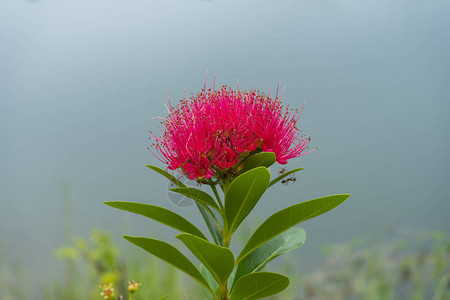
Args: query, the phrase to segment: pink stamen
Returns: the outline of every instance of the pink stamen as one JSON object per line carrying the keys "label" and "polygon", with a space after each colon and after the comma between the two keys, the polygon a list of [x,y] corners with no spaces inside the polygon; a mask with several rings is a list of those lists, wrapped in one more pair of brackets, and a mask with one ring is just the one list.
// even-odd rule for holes
{"label": "pink stamen", "polygon": [[169,91],[167,88],[168,101],[170,109],[171,107],[172,109],[170,98]]}
{"label": "pink stamen", "polygon": [[282,98],[285,90],[285,86],[284,86],[281,93],[280,97],[280,101]]}
{"label": "pink stamen", "polygon": [[279,98],[278,97],[278,93],[280,84],[280,81],[278,81],[276,94],[275,99]]}

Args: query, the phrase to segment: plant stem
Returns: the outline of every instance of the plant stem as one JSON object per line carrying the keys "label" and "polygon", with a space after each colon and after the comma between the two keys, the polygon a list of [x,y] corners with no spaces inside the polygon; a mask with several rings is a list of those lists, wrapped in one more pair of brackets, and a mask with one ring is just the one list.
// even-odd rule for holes
{"label": "plant stem", "polygon": [[[211,183],[210,186],[213,191],[218,203],[224,217],[224,224],[222,233],[223,243],[223,247],[228,248],[230,244],[231,240],[231,235],[228,234],[227,223],[227,221],[225,215],[225,209],[223,204],[217,191],[215,184]],[[220,297],[220,300],[228,300],[228,293],[227,282],[225,282],[225,284],[222,289]],[[225,194],[229,184],[227,181],[223,188]]]}
{"label": "plant stem", "polygon": [[227,283],[225,283],[223,290],[222,288],[221,300],[225,300],[229,299],[226,297],[228,296]]}
{"label": "plant stem", "polygon": [[224,235],[223,238],[223,247],[229,248],[229,246],[231,242],[231,234],[230,236],[226,235]]}
{"label": "plant stem", "polygon": [[225,212],[223,204],[218,193],[216,188],[214,184],[210,184],[211,189],[212,189],[217,200],[221,210],[222,210],[223,214]]}

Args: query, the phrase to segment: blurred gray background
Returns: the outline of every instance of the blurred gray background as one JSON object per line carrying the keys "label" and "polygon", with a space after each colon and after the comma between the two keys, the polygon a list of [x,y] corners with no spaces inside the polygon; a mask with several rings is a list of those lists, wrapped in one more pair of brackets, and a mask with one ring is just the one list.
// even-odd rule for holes
{"label": "blurred gray background", "polygon": [[200,1],[38,0],[34,1],[1,0],[0,7],[0,242],[5,260],[22,262],[35,281],[43,280],[52,273],[58,263],[53,258],[53,250],[65,242],[68,236],[86,236],[92,227],[112,231],[120,247],[140,252],[120,238],[121,234],[147,235],[173,241],[174,232],[154,222],[106,207],[102,200],[129,200],[154,204],[173,209],[204,228],[196,208],[178,208],[168,200],[165,180],[143,165],[152,164],[164,167],[147,151],[149,130],[156,131],[159,121],[153,116],[164,116],[168,88],[173,103],[187,93],[199,91],[203,86],[205,71],[209,71],[208,86],[212,86],[213,73],[217,74],[217,84],[235,87],[238,78],[242,89],[256,88],[267,92],[269,84],[286,86],[283,102],[299,108],[306,99],[305,109],[300,122],[304,132],[312,137],[311,145],[319,148],[315,152],[290,161],[288,168],[305,167],[294,185],[273,187],[261,200],[249,219],[263,220],[273,212],[301,201],[330,194],[349,193],[353,196],[332,212],[303,224],[308,236],[306,245],[294,253],[298,266],[306,270],[320,261],[320,250],[323,245],[346,241],[355,236],[368,235],[385,227],[450,230],[449,149],[450,4],[447,0],[417,1],[358,1],[354,0],[284,1]]}

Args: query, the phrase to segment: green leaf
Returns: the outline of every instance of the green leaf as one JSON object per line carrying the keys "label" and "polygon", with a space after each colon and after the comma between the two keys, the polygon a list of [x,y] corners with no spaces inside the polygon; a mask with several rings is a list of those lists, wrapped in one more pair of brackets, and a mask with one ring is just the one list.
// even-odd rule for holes
{"label": "green leaf", "polygon": [[261,271],[270,261],[283,254],[298,248],[305,244],[306,234],[304,230],[300,228],[290,228],[285,232],[267,242],[256,249],[244,258],[239,264],[236,271],[235,280],[236,281],[241,277],[249,273]]}
{"label": "green leaf", "polygon": [[167,243],[159,240],[143,237],[123,236],[127,240],[155,256],[179,269],[197,281],[206,288],[213,294],[212,290],[205,279],[196,267],[178,250],[174,247]]}
{"label": "green leaf", "polygon": [[266,167],[257,167],[235,178],[231,183],[225,196],[225,213],[228,223],[228,232],[231,233],[235,231],[239,225],[254,207],[267,188],[270,180],[270,174]]}
{"label": "green leaf", "polygon": [[227,281],[229,291],[231,291],[231,288],[234,283],[235,279],[235,272],[232,272],[229,277],[228,279],[228,283]]}
{"label": "green leaf", "polygon": [[266,167],[270,167],[276,160],[276,155],[272,152],[262,152],[255,154],[247,158],[244,163],[243,168],[239,173],[243,173],[251,169],[262,166]]}
{"label": "green leaf", "polygon": [[[203,264],[201,264],[199,269],[200,269],[201,274],[202,274],[208,283],[212,290],[216,291],[217,290],[219,286],[215,279],[214,278]],[[213,300],[213,296],[208,292],[208,290],[203,287],[202,288],[205,293],[208,300]]]}
{"label": "green leaf", "polygon": [[290,228],[306,220],[313,218],[334,208],[346,200],[351,195],[344,194],[336,195],[328,196],[307,201],[300,203],[284,209],[270,216],[262,225],[257,228],[244,247],[236,261],[238,263],[254,250],[273,238]]}
{"label": "green leaf", "polygon": [[288,277],[280,274],[268,272],[256,272],[244,276],[239,279],[236,283],[231,293],[230,300],[248,300],[259,299],[273,295],[278,293],[284,290],[289,285],[289,281]]}
{"label": "green leaf", "polygon": [[175,177],[164,170],[158,167],[151,165],[144,165],[147,167],[153,170],[163,176],[170,180],[172,182],[179,187],[185,187],[185,185]]}
{"label": "green leaf", "polygon": [[167,209],[158,206],[140,203],[133,202],[117,201],[108,201],[103,204],[119,209],[142,215],[171,227],[178,230],[182,232],[190,233],[195,235],[206,240],[208,240],[201,231],[191,223],[179,215]]}
{"label": "green leaf", "polygon": [[208,205],[220,212],[220,209],[213,198],[207,193],[201,190],[194,188],[184,187],[181,187],[177,188],[172,188],[171,191],[181,194],[194,200],[199,203]]}
{"label": "green leaf", "polygon": [[269,185],[269,187],[270,187],[284,178],[290,175],[291,174],[304,169],[305,168],[297,168],[292,170],[291,170],[284,173],[279,176],[271,181]]}
{"label": "green leaf", "polygon": [[[223,239],[222,234],[218,226],[218,225],[214,219],[218,220],[220,226],[223,226],[222,217],[223,216],[219,214],[214,211],[208,210],[210,209],[206,206],[207,205],[203,206],[197,202],[196,204],[209,230],[215,244],[222,246],[223,244]],[[214,215],[214,218],[211,216]]]}
{"label": "green leaf", "polygon": [[183,233],[176,236],[179,240],[181,240],[186,246],[199,260],[209,271],[210,273],[219,284],[220,286],[224,286],[229,276],[234,268],[234,257],[232,251],[229,249],[209,242],[190,234]]}

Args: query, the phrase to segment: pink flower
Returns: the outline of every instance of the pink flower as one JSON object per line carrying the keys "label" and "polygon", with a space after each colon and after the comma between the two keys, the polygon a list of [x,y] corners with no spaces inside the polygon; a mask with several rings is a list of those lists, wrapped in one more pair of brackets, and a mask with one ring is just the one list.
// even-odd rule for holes
{"label": "pink flower", "polygon": [[162,136],[158,137],[152,133],[154,142],[152,146],[156,149],[158,159],[167,164],[169,169],[178,170],[190,179],[200,180],[224,176],[228,173],[235,173],[248,155],[258,151],[275,152],[277,163],[286,164],[289,159],[304,155],[304,151],[310,139],[302,137],[296,125],[301,114],[296,110],[283,107],[278,97],[278,89],[275,100],[255,90],[245,91],[236,91],[223,85],[219,90],[204,90],[188,99],[182,99],[176,107],[169,106],[169,115],[163,122]]}

